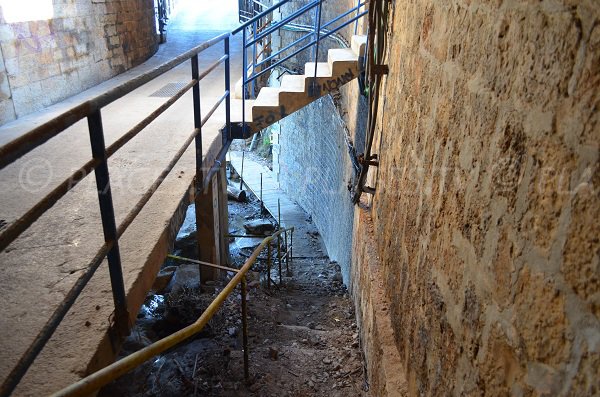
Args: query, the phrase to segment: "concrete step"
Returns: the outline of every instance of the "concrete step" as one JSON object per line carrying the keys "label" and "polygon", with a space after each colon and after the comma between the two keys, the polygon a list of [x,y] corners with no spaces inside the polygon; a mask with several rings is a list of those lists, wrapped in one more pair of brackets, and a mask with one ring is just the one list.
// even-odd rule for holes
{"label": "concrete step", "polygon": [[287,74],[282,77],[280,88],[281,92],[305,92],[305,75],[291,75]]}
{"label": "concrete step", "polygon": [[328,64],[331,70],[333,76],[346,74],[350,70],[353,74],[358,72],[358,57],[352,49],[346,48],[341,49],[330,49],[328,52]]}
{"label": "concrete step", "polygon": [[351,39],[351,48],[354,53],[359,56],[365,56],[365,52],[367,41],[367,36],[365,35],[353,35]]}
{"label": "concrete step", "polygon": [[[332,78],[332,70],[327,62],[318,62],[317,65],[316,78]],[[315,62],[309,62],[305,64],[305,76],[311,77],[315,76]]]}
{"label": "concrete step", "polygon": [[265,107],[278,106],[279,102],[278,95],[280,91],[279,87],[263,87],[260,91],[255,101],[254,100],[253,108],[260,107]]}
{"label": "concrete step", "polygon": [[279,97],[280,88],[276,87],[262,87],[252,107],[252,123],[251,128],[253,132],[257,132],[279,120],[285,116],[285,109],[280,108]]}
{"label": "concrete step", "polygon": [[[315,62],[305,63],[305,75],[285,75],[282,79],[280,87],[263,87],[260,92],[252,107],[252,122],[250,126],[252,132],[257,132],[263,129],[305,106],[316,99],[333,91],[357,77],[359,73],[359,67],[358,56],[354,49],[350,48],[343,49],[329,49],[328,54],[328,62],[316,62],[316,79],[317,91],[315,95],[310,89],[315,75]],[[360,39],[353,39],[357,50],[361,52]]]}

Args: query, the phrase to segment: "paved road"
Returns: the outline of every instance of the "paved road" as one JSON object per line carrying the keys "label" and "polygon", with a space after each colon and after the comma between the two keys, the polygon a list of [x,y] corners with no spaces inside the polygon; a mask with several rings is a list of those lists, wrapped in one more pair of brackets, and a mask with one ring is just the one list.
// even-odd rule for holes
{"label": "paved road", "polygon": [[[68,194],[0,255],[0,286],[4,300],[0,310],[0,380],[4,378],[30,343],[103,242],[94,178],[90,176]],[[95,368],[110,359],[112,354],[97,354],[111,344],[106,333],[112,309],[112,296],[105,262],[93,278],[26,376],[16,395],[45,395],[79,379],[86,370]],[[120,241],[125,283],[131,310],[136,310],[145,294],[181,219],[194,169],[194,151],[188,150],[158,191]],[[164,168],[193,128],[191,91],[109,160],[117,224],[121,221]],[[0,219],[10,224],[53,188],[91,157],[86,122],[81,121],[0,172]],[[230,0],[217,2],[184,0],[180,12],[171,21],[167,43],[161,46],[157,54],[142,65],[46,110],[23,118],[0,128],[0,144],[20,135],[33,126],[80,102],[151,68],[236,24],[237,4]],[[102,109],[107,146],[169,98],[152,95],[167,85],[189,81],[191,65],[187,62]],[[223,70],[222,66],[201,83],[202,109],[209,109],[224,90]],[[203,142],[206,154],[210,147],[218,150],[217,130],[225,122],[223,105],[204,128]],[[241,54],[239,38],[232,40],[232,83],[241,77]],[[200,69],[222,56],[221,43],[201,54]],[[219,26],[214,16],[216,12],[229,19]]]}

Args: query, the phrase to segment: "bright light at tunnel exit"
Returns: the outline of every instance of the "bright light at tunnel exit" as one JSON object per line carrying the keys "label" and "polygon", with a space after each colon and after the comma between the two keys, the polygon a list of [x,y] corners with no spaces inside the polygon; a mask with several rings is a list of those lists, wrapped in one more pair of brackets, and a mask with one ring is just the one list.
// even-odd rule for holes
{"label": "bright light at tunnel exit", "polygon": [[0,5],[4,19],[7,23],[11,23],[31,21],[52,19],[53,15],[53,0],[0,0]]}

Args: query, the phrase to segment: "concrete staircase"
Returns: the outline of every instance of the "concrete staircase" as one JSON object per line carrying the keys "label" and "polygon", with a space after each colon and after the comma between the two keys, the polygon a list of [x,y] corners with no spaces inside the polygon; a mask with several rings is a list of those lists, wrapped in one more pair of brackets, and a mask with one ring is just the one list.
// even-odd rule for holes
{"label": "concrete staircase", "polygon": [[251,103],[251,122],[247,123],[249,132],[253,134],[263,129],[312,102],[320,97],[325,95],[358,77],[360,70],[359,58],[365,55],[366,36],[352,36],[351,48],[337,49],[329,49],[327,62],[317,62],[316,67],[316,82],[313,83],[315,72],[315,62],[305,63],[305,75],[286,75],[282,78],[280,87],[262,87],[255,101],[246,101]]}

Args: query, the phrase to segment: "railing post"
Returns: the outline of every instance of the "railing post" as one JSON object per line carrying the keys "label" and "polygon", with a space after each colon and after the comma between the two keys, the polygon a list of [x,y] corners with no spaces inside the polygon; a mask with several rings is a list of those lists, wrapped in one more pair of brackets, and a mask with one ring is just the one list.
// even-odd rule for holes
{"label": "railing post", "polygon": [[243,53],[242,56],[243,60],[242,77],[242,134],[245,140],[246,133],[245,110],[246,89],[247,75],[247,59],[246,36],[246,28],[242,28],[242,49]]}
{"label": "railing post", "polygon": [[101,115],[100,110],[97,111],[88,116],[88,125],[92,154],[94,159],[100,160],[100,164],[95,168],[95,176],[102,223],[105,242],[113,242],[112,248],[108,252],[107,257],[113,297],[115,309],[115,324],[119,335],[127,335],[129,332],[129,316],[126,299],[116,225],[108,167]]}
{"label": "railing post", "polygon": [[271,281],[271,242],[269,242],[267,246],[267,286],[270,291]]}
{"label": "railing post", "polygon": [[[257,30],[257,25],[258,27],[257,21],[254,21],[253,24],[253,48],[252,53],[253,51],[252,60],[252,75],[256,74],[255,73],[255,71],[257,56],[257,44],[256,40]],[[255,92],[255,84],[256,80],[252,80],[251,91],[251,97],[254,98]]]}
{"label": "railing post", "polygon": [[226,136],[223,137],[223,144],[227,140],[231,140],[231,128],[230,121],[231,101],[230,68],[230,35],[224,39],[224,51],[227,56],[224,67],[225,69],[225,89],[227,92],[227,96],[225,100],[226,104]]}
{"label": "railing post", "polygon": [[354,31],[354,35],[357,35],[360,11],[361,6],[360,5],[362,0],[357,0],[356,11],[356,17]]}
{"label": "railing post", "polygon": [[321,12],[322,0],[319,0],[318,5],[316,6],[314,27],[315,33],[315,40],[314,61],[315,63],[313,80],[311,86],[310,92],[310,96],[319,97],[319,91],[318,93],[319,86],[317,83],[317,71],[320,39],[321,17]]}
{"label": "railing post", "polygon": [[278,263],[278,267],[279,285],[283,284],[282,283],[282,263],[281,246],[281,242],[280,235],[278,235],[277,238],[277,247]]}
{"label": "railing post", "polygon": [[263,173],[260,173],[260,211],[261,217],[264,215],[265,211],[263,199]]}
{"label": "railing post", "polygon": [[286,268],[286,275],[287,277],[291,277],[290,271],[289,268],[289,255],[290,255],[288,243],[288,238],[287,229],[284,233],[284,239],[285,241],[284,250],[286,254],[285,258]]}
{"label": "railing post", "polygon": [[[281,286],[282,282],[282,265],[281,244],[281,234],[277,234],[278,253],[279,273],[279,283]],[[280,200],[278,197],[278,225],[280,229],[281,227],[281,215],[280,204]]]}
{"label": "railing post", "polygon": [[[194,128],[199,130],[199,131],[195,138],[195,150],[196,160],[195,164],[196,170],[196,182],[195,193],[198,194],[203,185],[202,152],[203,151],[202,144],[202,131],[201,118],[200,95],[199,81],[197,81],[192,88],[193,98],[193,106]],[[198,80],[199,76],[198,60],[198,56],[197,54],[191,57],[191,65],[192,79]]]}

